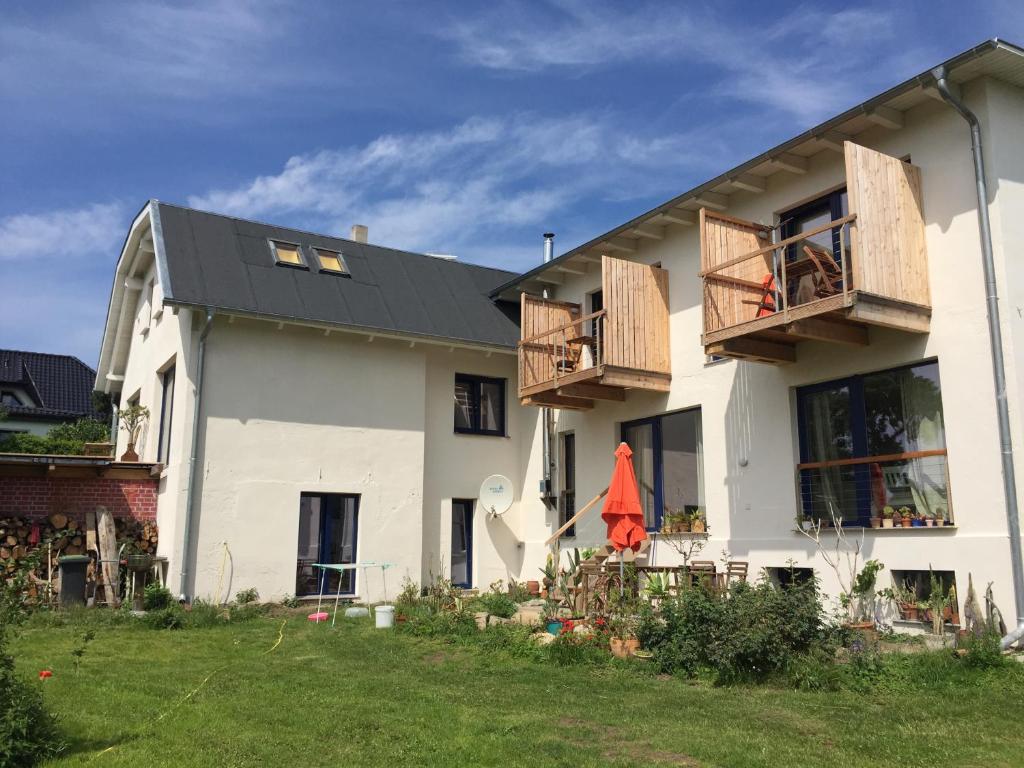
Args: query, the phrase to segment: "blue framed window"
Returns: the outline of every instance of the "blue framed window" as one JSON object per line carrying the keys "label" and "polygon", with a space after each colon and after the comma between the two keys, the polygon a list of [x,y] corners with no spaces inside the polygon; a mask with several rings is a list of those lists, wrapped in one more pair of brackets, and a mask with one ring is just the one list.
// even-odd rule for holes
{"label": "blue framed window", "polygon": [[661,529],[665,516],[669,514],[691,513],[704,509],[703,457],[701,410],[696,408],[623,423],[621,430],[621,440],[630,446],[647,529],[654,531]]}
{"label": "blue framed window", "polygon": [[326,578],[319,569],[313,567],[315,563],[350,564],[357,562],[357,543],[359,496],[350,494],[322,493],[301,493],[300,500],[296,588],[295,592],[297,596],[318,594],[323,589],[324,593],[336,594],[340,590],[341,594],[351,595],[355,593],[356,583],[355,571],[326,571]]}
{"label": "blue framed window", "polygon": [[467,589],[472,586],[473,518],[474,501],[465,499],[452,499],[451,551],[451,581],[454,586]]}
{"label": "blue framed window", "polygon": [[940,379],[937,361],[930,361],[893,369],[843,378],[797,389],[797,401],[800,462],[798,469],[801,506],[805,517],[827,520],[841,516],[844,526],[865,526],[887,506],[910,509],[912,513],[951,520]]}
{"label": "blue framed window", "polygon": [[505,380],[501,379],[456,373],[455,377],[454,398],[454,429],[455,433],[502,436],[506,435],[506,407]]}

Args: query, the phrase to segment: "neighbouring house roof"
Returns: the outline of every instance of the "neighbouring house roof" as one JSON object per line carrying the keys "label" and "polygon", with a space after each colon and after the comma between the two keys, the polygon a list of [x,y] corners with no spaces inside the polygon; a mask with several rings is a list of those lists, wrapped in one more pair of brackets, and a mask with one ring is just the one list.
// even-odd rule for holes
{"label": "neighbouring house roof", "polygon": [[73,356],[10,350],[0,350],[0,384],[19,388],[32,398],[33,403],[21,405],[5,405],[4,409],[12,416],[46,419],[65,419],[95,416],[92,397],[96,372]]}
{"label": "neighbouring house roof", "polygon": [[[496,347],[515,347],[519,336],[514,307],[505,302],[496,303],[488,296],[494,288],[509,281],[516,273],[211,213],[151,200],[156,253],[165,260],[162,286],[166,303],[205,307],[280,320],[297,320],[405,335],[429,337]],[[301,245],[308,256],[314,246],[342,253],[350,276],[321,272],[314,266],[307,270],[276,263],[268,241],[279,240]]]}
{"label": "neighbouring house roof", "polygon": [[[632,252],[639,237],[638,227],[678,224],[696,225],[698,211],[702,206],[723,207],[722,203],[731,192],[763,188],[765,178],[779,171],[789,170],[829,145],[833,146],[875,125],[902,119],[902,112],[934,96],[935,77],[929,69],[755,157],[566,252],[554,259],[517,276],[490,292],[493,297],[529,287],[536,289],[543,285],[535,280],[541,273],[558,268],[574,258],[603,253],[622,255],[619,251]],[[948,69],[948,80],[956,86],[982,76],[988,76],[1024,88],[1024,49],[1001,39],[994,38],[954,56],[939,65]],[[717,199],[718,205],[707,203],[708,199]]]}

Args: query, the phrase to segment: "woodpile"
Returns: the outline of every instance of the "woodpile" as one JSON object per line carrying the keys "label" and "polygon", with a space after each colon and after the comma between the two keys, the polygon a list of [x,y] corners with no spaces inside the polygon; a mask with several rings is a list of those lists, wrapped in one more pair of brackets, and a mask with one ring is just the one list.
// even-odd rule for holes
{"label": "woodpile", "polygon": [[[17,572],[22,561],[43,547],[39,565],[35,571],[36,580],[47,580],[50,565],[55,576],[57,568],[57,558],[64,555],[91,554],[95,559],[96,553],[88,550],[87,544],[95,544],[95,533],[89,538],[84,524],[59,511],[42,518],[0,517],[0,578],[9,578]],[[114,521],[118,548],[125,543],[134,544],[134,551],[155,555],[159,538],[156,522],[138,520],[131,518],[118,518]],[[48,542],[50,546],[49,555],[52,561],[48,564],[46,550]]]}

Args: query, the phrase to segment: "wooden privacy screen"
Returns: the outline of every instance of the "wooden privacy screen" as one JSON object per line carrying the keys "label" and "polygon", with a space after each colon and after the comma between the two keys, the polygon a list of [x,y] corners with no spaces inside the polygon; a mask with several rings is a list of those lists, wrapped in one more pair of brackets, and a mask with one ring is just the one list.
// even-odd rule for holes
{"label": "wooden privacy screen", "polygon": [[[579,305],[530,296],[524,293],[521,297],[521,339],[528,339],[551,329],[562,327],[579,317]],[[553,380],[555,376],[555,368],[557,359],[555,346],[560,338],[553,334],[521,345],[519,352],[520,374],[520,389]]]}
{"label": "wooden privacy screen", "polygon": [[757,305],[763,294],[762,284],[765,277],[772,273],[772,253],[767,252],[759,256],[744,260],[710,274],[704,274],[721,265],[770,245],[765,226],[701,208],[699,221],[701,242],[701,271],[704,276],[704,295],[703,310],[704,332],[709,333],[754,319],[757,313]]}
{"label": "wooden privacy screen", "polygon": [[893,157],[850,142],[844,143],[850,214],[856,214],[856,225],[852,228],[853,286],[858,290],[896,300],[929,306],[930,302],[924,229],[920,169]]}
{"label": "wooden privacy screen", "polygon": [[606,329],[603,345],[601,362],[606,365],[658,373],[670,373],[668,272],[661,268],[603,255],[602,260],[602,286],[604,306],[607,311]]}

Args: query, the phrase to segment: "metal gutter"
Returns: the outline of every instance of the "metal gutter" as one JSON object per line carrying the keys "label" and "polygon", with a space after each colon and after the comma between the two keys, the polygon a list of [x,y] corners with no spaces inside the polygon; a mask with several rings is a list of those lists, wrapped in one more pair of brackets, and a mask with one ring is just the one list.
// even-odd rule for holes
{"label": "metal gutter", "polygon": [[183,528],[180,585],[180,595],[182,600],[188,600],[189,553],[191,541],[191,532],[195,494],[194,490],[195,468],[198,456],[198,440],[201,409],[206,341],[212,327],[215,314],[213,308],[206,308],[206,320],[199,337],[197,357],[196,378],[194,388],[194,401],[188,473],[186,491],[186,508]]}
{"label": "metal gutter", "polygon": [[[543,264],[492,290],[489,296],[493,298],[508,290],[517,288],[520,284],[574,256],[597,246],[602,242],[634,228],[653,216],[677,207],[689,199],[710,191],[733,178],[770,160],[774,157],[817,137],[856,117],[869,113],[873,109],[924,84],[931,85],[935,82],[930,70],[909,79],[870,99],[729,170],[722,174],[667,201],[615,228]],[[1024,49],[994,37],[953,57],[939,66],[952,69],[994,50],[1003,49],[1024,56]]]}
{"label": "metal gutter", "polygon": [[969,126],[976,187],[978,218],[982,257],[990,348],[995,390],[1004,493],[1011,560],[1011,568],[1018,627],[1001,640],[1004,649],[1024,637],[1024,560],[1021,549],[1021,537],[1010,419],[1007,400],[1007,388],[991,229],[988,206],[989,202],[980,123],[976,115],[951,92],[948,86],[946,66],[941,65],[931,71],[935,85],[943,100],[956,110]]}
{"label": "metal gutter", "polygon": [[[221,315],[236,316],[242,318],[292,324],[305,327],[371,336],[377,338],[408,342],[414,342],[479,351],[507,354],[517,354],[516,343],[505,344],[474,342],[454,337],[435,336],[413,332],[398,332],[392,329],[382,329],[377,327],[312,320],[294,316],[260,312],[223,306],[212,307]],[[212,308],[206,306],[183,301],[165,300],[165,305],[204,310]]]}

